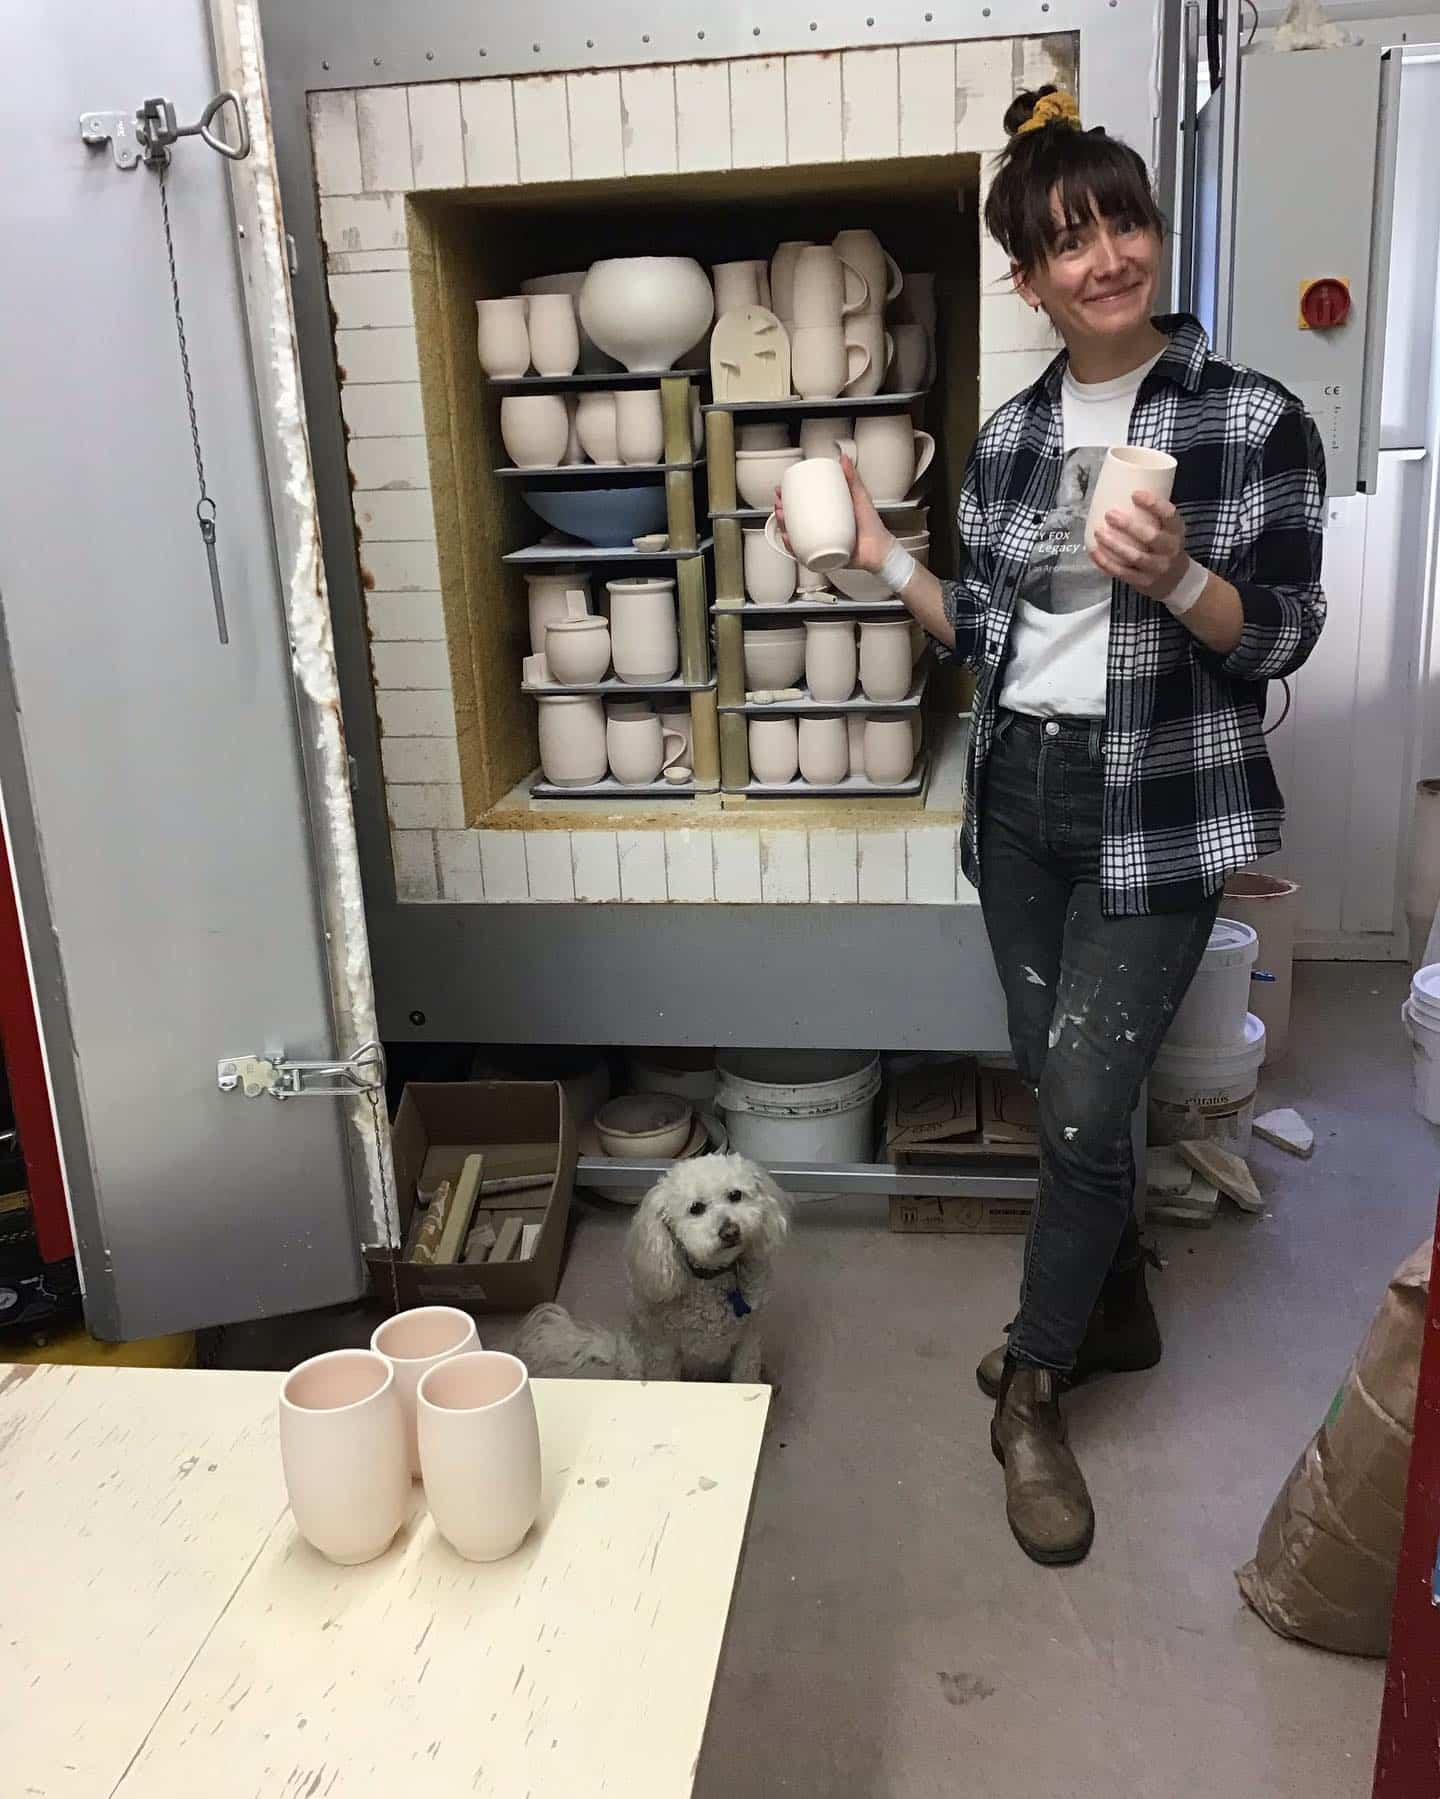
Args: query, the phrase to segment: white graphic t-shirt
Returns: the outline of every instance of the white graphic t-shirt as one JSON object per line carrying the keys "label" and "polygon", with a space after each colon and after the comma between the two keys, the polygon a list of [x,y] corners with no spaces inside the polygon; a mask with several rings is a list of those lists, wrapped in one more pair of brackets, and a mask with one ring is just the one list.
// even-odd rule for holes
{"label": "white graphic t-shirt", "polygon": [[1104,718],[1110,616],[1111,579],[1093,563],[1083,541],[1090,493],[1108,448],[1127,442],[1134,397],[1159,354],[1133,371],[1107,382],[1082,384],[1067,369],[1062,382],[1062,463],[1054,505],[1043,521],[1018,595],[1000,701],[1001,708],[1032,715]]}

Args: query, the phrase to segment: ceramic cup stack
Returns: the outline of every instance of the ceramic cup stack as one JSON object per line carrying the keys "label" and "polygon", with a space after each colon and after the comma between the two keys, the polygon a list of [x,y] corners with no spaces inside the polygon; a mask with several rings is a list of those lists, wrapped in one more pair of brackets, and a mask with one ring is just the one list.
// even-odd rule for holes
{"label": "ceramic cup stack", "polygon": [[527,1370],[516,1358],[481,1349],[472,1319],[452,1307],[426,1307],[391,1318],[375,1332],[370,1349],[337,1350],[305,1361],[286,1378],[279,1403],[279,1436],[286,1489],[299,1533],[327,1559],[346,1566],[369,1562],[387,1550],[410,1512],[412,1479],[418,1472],[435,1525],[459,1555],[478,1561],[499,1559],[518,1548],[537,1517],[541,1495],[539,1435]]}
{"label": "ceramic cup stack", "polygon": [[844,262],[857,270],[866,283],[866,303],[846,320],[845,337],[849,353],[862,361],[858,371],[854,370],[842,391],[846,397],[866,398],[882,391],[896,347],[886,325],[886,309],[902,292],[903,278],[897,265],[873,231],[862,228],[842,230],[834,241],[834,249]]}
{"label": "ceramic cup stack", "polygon": [[847,339],[848,321],[862,313],[870,298],[869,284],[864,274],[832,245],[809,245],[799,250],[794,262],[791,292],[793,323],[790,327],[792,380],[796,393],[807,399],[832,398],[867,374],[871,355],[862,342]]}

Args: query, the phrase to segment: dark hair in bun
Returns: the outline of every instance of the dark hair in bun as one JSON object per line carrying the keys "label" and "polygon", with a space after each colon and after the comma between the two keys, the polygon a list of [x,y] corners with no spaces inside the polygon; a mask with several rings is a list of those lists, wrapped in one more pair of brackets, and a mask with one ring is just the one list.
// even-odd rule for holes
{"label": "dark hair in bun", "polygon": [[[1016,96],[1003,117],[1009,143],[1001,154],[984,210],[985,228],[1022,270],[1029,271],[1047,260],[1057,233],[1052,211],[1052,195],[1057,195],[1067,228],[1095,219],[1131,218],[1161,235],[1165,228],[1143,159],[1132,148],[1099,128],[1082,131],[1069,98],[1062,96],[1068,116],[1050,116],[1060,110],[1060,100],[1043,108],[1040,103],[1061,90],[1049,85]],[[1039,107],[1043,123],[1030,124]]]}

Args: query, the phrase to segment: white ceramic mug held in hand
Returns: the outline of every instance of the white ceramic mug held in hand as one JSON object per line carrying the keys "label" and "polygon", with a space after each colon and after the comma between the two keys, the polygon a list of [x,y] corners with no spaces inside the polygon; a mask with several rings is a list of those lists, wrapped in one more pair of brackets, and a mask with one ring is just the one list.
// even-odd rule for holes
{"label": "white ceramic mug held in hand", "polygon": [[1172,492],[1177,463],[1176,458],[1167,453],[1139,446],[1119,445],[1108,450],[1095,483],[1086,520],[1084,539],[1087,551],[1094,551],[1096,531],[1110,510],[1133,511],[1133,493],[1141,490],[1167,502]]}
{"label": "white ceramic mug held in hand", "polygon": [[[856,523],[848,483],[839,461],[823,457],[803,460],[787,470],[780,485],[790,554],[806,567],[817,573],[848,566],[856,544]],[[778,521],[772,512],[764,528],[771,547],[784,553],[786,546],[779,536]],[[853,445],[848,440],[841,447],[853,456]]]}

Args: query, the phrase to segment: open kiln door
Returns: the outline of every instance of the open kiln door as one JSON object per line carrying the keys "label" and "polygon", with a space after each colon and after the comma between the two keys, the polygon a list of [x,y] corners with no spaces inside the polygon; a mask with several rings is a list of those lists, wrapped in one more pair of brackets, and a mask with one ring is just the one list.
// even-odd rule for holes
{"label": "open kiln door", "polygon": [[[0,68],[0,116],[12,175],[0,191],[0,234],[11,263],[0,304],[0,626],[0,784],[91,1330],[106,1338],[128,1338],[341,1302],[363,1290],[360,1244],[386,1241],[389,1147],[373,1003],[345,755],[256,11],[249,0],[151,0],[143,8],[97,9],[84,0],[22,9]],[[235,161],[196,134],[174,137],[163,173],[179,305],[167,252],[160,167],[137,153],[196,120],[223,89],[235,90],[251,148]],[[228,103],[207,129],[235,150],[242,124]],[[214,520],[213,576],[202,520]]]}

